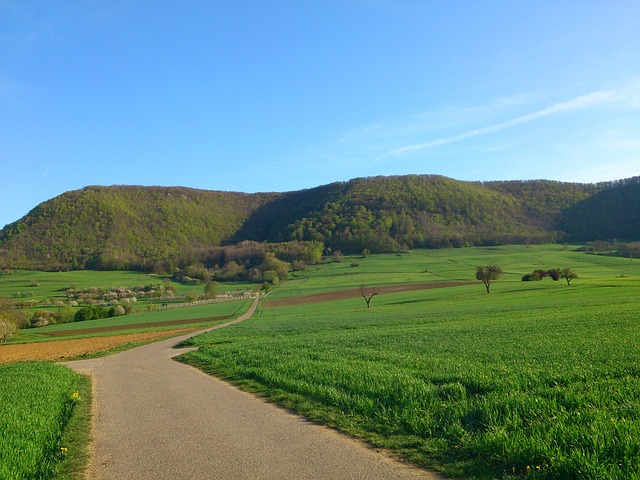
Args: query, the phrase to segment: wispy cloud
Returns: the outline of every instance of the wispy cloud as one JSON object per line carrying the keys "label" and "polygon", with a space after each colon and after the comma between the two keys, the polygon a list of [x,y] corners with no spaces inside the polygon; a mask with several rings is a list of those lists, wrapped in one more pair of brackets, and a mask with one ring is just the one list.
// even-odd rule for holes
{"label": "wispy cloud", "polygon": [[[452,105],[366,125],[361,128],[350,131],[331,141],[317,143],[289,159],[291,167],[310,169],[329,176],[338,169],[345,176],[401,174],[406,173],[436,173],[460,179],[476,180],[481,179],[547,178],[571,181],[595,181],[638,175],[638,134],[637,111],[640,107],[640,78],[612,88],[596,90],[555,103],[548,100],[549,93],[539,92],[509,96],[471,105]],[[537,122],[535,133],[526,131],[524,125]],[[518,128],[514,135],[498,134]],[[563,117],[560,129],[555,117]],[[456,148],[444,148],[450,144]]]}
{"label": "wispy cloud", "polygon": [[598,91],[579,96],[564,102],[560,102],[540,110],[502,122],[456,134],[438,138],[424,142],[407,145],[390,150],[378,156],[375,160],[381,160],[385,158],[401,156],[408,153],[437,147],[465,140],[476,137],[490,134],[550,116],[562,113],[615,102],[623,100],[633,100],[638,98],[638,89],[640,85],[636,84],[636,89],[628,88],[620,91],[612,90]]}

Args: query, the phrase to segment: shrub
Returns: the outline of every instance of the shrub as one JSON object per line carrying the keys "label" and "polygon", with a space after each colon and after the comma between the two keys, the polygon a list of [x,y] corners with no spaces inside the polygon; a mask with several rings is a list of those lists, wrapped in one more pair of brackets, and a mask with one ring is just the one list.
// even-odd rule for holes
{"label": "shrub", "polygon": [[561,277],[561,270],[557,268],[553,269],[551,269],[547,272],[550,277],[555,281],[558,281]]}
{"label": "shrub", "polygon": [[93,309],[91,306],[87,306],[80,309],[75,313],[73,320],[75,322],[90,320],[94,318],[93,315]]}
{"label": "shrub", "polygon": [[90,320],[95,319],[106,318],[113,315],[111,309],[96,305],[92,305],[94,306],[89,306],[79,309],[74,316],[74,322]]}
{"label": "shrub", "polygon": [[216,281],[209,281],[205,286],[204,291],[205,295],[210,298],[214,296],[218,293],[219,289],[219,283]]}
{"label": "shrub", "polygon": [[30,322],[30,327],[41,327],[49,325],[57,324],[56,316],[54,313],[43,310],[39,310],[34,312],[31,317]]}
{"label": "shrub", "polygon": [[548,276],[549,276],[549,274],[547,270],[541,269],[537,269],[532,272],[536,277],[539,281],[540,280]]}
{"label": "shrub", "polygon": [[279,283],[279,279],[278,272],[277,272],[273,270],[270,270],[263,272],[263,280],[270,283],[275,286]]}
{"label": "shrub", "polygon": [[112,306],[111,311],[112,315],[110,316],[123,316],[127,314],[127,313],[124,307],[120,305],[117,305],[113,307]]}
{"label": "shrub", "polygon": [[56,323],[67,323],[73,321],[74,317],[74,309],[69,306],[61,306],[56,313]]}

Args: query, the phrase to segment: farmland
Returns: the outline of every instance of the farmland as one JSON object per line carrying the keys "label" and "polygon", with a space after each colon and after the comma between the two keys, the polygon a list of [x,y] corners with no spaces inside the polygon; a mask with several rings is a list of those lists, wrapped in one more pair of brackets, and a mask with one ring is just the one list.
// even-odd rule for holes
{"label": "farmland", "polygon": [[[193,339],[200,350],[183,355],[180,359],[311,418],[392,451],[413,462],[461,478],[638,478],[640,463],[640,327],[637,322],[640,287],[640,262],[619,257],[591,255],[556,246],[515,246],[437,250],[416,250],[402,254],[345,257],[342,262],[326,262],[295,273],[266,298],[252,320]],[[73,392],[82,388],[83,377],[61,373],[65,368],[49,364],[21,363],[2,366],[3,467],[14,469],[0,474],[0,478],[50,478],[68,456],[66,441],[60,436],[74,404]],[[249,300],[160,311],[140,311],[127,316],[54,325],[21,331],[11,345],[0,346],[0,357],[11,348],[27,348],[26,342],[87,341],[149,333],[171,335],[177,327],[196,327],[221,322],[246,310]],[[82,287],[142,284],[148,276],[130,272],[18,272],[3,277],[0,287],[7,292],[30,286],[44,299],[57,295],[70,283]],[[571,266],[579,275],[569,286],[562,280],[521,281],[522,276],[535,270]],[[486,295],[484,285],[474,280],[475,266],[494,263],[505,272]],[[27,446],[18,445],[34,425],[45,433]],[[377,293],[368,308],[360,293]],[[17,455],[23,448],[32,453]]]}
{"label": "farmland", "polygon": [[61,324],[24,330],[7,344],[0,347],[0,364],[24,360],[52,360],[59,361],[71,358],[101,355],[160,339],[215,325],[242,314],[250,305],[250,300],[238,301],[137,313],[120,317]]}
{"label": "farmland", "polygon": [[[307,416],[393,451],[418,464],[437,468],[452,476],[470,478],[637,478],[640,468],[640,326],[637,321],[640,287],[640,263],[625,258],[589,255],[559,246],[511,246],[412,252],[405,254],[346,258],[344,262],[320,265],[296,274],[272,293],[254,318],[242,324],[197,337],[192,343],[203,347],[180,358]],[[369,309],[357,293],[350,298],[305,303],[304,297],[338,290],[363,288],[371,293],[380,285],[473,281],[476,265],[499,264],[505,273],[487,295],[481,283],[376,295]],[[563,281],[521,282],[522,276],[536,269],[571,266],[580,276],[569,285]],[[299,299],[285,307],[281,299]]]}
{"label": "farmland", "polygon": [[[230,316],[241,313],[250,303],[246,298],[238,297],[239,301],[225,301],[220,303],[199,305],[183,308],[189,302],[203,297],[203,285],[175,282],[166,277],[128,271],[99,272],[93,271],[50,272],[15,270],[8,270],[0,273],[0,298],[9,299],[19,307],[19,312],[28,319],[39,312],[48,313],[52,316],[61,311],[68,310],[71,316],[85,305],[105,302],[91,298],[100,294],[84,293],[85,300],[70,297],[69,292],[106,292],[113,290],[138,291],[138,298],[126,298],[114,304],[129,305],[131,312],[126,315],[87,321],[76,322],[69,318],[64,322],[36,328],[23,328],[6,343],[29,343],[62,339],[81,338],[89,336],[126,334],[173,329],[187,325],[194,326],[219,322]],[[255,285],[241,282],[230,282],[219,285],[220,295],[238,295],[255,289]],[[171,293],[159,291],[153,294],[145,293],[159,286],[170,289]]]}
{"label": "farmland", "polygon": [[[86,445],[88,438],[91,387],[89,379],[74,373],[62,366],[41,362],[7,363],[19,360],[59,360],[81,356],[90,356],[110,351],[116,351],[154,340],[221,323],[246,311],[251,300],[227,302],[153,311],[144,310],[126,316],[60,324],[23,330],[8,344],[0,346],[0,447],[0,479],[82,478],[82,471],[87,458]],[[31,277],[39,279],[37,288],[43,299],[58,295],[70,281],[79,280],[83,288],[124,283],[129,276],[131,285],[141,280],[140,274],[129,272],[67,272],[50,274],[43,272],[17,272],[3,277],[2,287],[5,291],[31,284]]]}

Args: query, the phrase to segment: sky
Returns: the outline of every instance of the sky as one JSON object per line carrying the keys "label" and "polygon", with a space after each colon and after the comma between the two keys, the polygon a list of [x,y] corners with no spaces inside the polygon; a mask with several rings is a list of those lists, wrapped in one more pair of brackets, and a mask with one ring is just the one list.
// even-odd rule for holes
{"label": "sky", "polygon": [[505,0],[272,0],[185,1],[0,0],[0,226],[16,221],[40,203],[65,192],[91,185],[159,185],[242,192],[291,191],[371,175],[438,174],[461,180],[514,180],[543,179],[588,183],[640,176],[640,11],[637,1]]}

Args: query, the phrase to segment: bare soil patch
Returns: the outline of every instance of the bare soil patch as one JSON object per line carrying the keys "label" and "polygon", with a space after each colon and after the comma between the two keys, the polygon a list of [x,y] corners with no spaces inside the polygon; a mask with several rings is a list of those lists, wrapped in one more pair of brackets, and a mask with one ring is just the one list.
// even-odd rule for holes
{"label": "bare soil patch", "polygon": [[116,347],[128,344],[169,337],[197,330],[199,327],[179,329],[108,336],[63,340],[25,344],[13,344],[0,346],[0,364],[21,361],[30,361],[34,360],[43,361],[57,361],[109,350]]}
{"label": "bare soil patch", "polygon": [[[326,292],[317,294],[295,297],[272,300],[267,300],[263,302],[263,308],[271,308],[287,306],[296,306],[314,303],[343,300],[361,297],[361,290],[358,288],[330,292]],[[379,294],[397,293],[410,291],[432,289],[468,285],[477,283],[478,282],[466,281],[464,282],[443,282],[423,284],[406,284],[365,287],[365,292],[369,294],[375,292]]]}
{"label": "bare soil patch", "polygon": [[131,324],[119,326],[101,327],[70,330],[55,332],[51,332],[41,333],[44,335],[57,337],[60,336],[83,335],[98,333],[104,333],[143,328],[161,327],[165,326],[182,325],[224,320],[232,317],[228,316],[219,316],[200,319],[195,319],[179,320],[156,322],[137,324]]}

